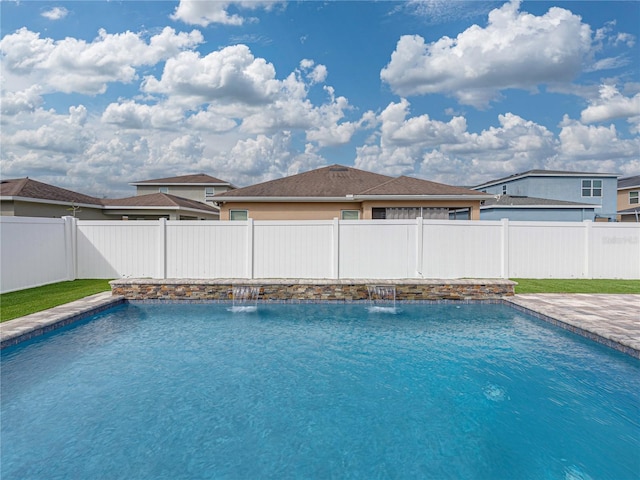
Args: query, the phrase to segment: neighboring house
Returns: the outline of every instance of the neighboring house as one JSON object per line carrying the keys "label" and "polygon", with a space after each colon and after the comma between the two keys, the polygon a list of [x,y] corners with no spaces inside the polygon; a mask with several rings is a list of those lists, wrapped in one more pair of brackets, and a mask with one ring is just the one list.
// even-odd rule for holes
{"label": "neighboring house", "polygon": [[506,218],[521,221],[581,221],[595,218],[597,206],[581,203],[524,196],[504,195],[498,195],[493,198],[486,200],[481,207],[480,216],[482,220],[499,220]]}
{"label": "neighboring house", "polygon": [[2,215],[33,217],[53,217],[74,216],[80,219],[91,220],[118,220],[122,219],[149,220],[163,218],[174,220],[197,219],[207,219],[218,220],[220,211],[213,206],[166,194],[155,194],[119,199],[101,199],[26,178],[2,180],[0,184],[0,206]]}
{"label": "neighboring house", "polygon": [[629,177],[618,179],[617,201],[618,220],[622,222],[640,222],[640,201],[639,197],[640,189],[640,175]]}
{"label": "neighboring house", "polygon": [[[577,221],[587,220],[600,221],[612,221],[616,220],[617,204],[616,198],[618,174],[538,170],[532,170],[477,185],[473,189],[491,194],[497,197],[507,195],[513,198],[520,198],[518,208],[504,209],[505,205],[498,200],[493,203],[487,201],[481,215],[481,219],[493,219],[503,214],[501,218],[508,218],[512,220],[544,220]],[[556,201],[540,205],[540,199]]]}
{"label": "neighboring house", "polygon": [[476,191],[408,177],[391,177],[340,165],[333,165],[303,173],[246,187],[228,191],[214,197],[220,208],[220,220],[245,220],[249,218],[257,220],[324,220],[338,218],[346,220],[357,219],[394,219],[422,217],[426,219],[450,219],[450,212],[467,211],[467,218],[479,219],[481,201],[492,197]]}
{"label": "neighboring house", "polygon": [[148,180],[130,183],[131,185],[136,187],[136,195],[144,195],[156,193],[170,194],[176,196],[212,205],[214,196],[218,194],[237,188],[230,183],[216,178],[203,173]]}

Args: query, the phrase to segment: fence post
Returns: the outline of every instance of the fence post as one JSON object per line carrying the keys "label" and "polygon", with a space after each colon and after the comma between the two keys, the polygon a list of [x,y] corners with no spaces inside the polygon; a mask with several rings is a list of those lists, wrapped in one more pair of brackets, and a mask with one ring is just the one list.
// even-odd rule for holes
{"label": "fence post", "polygon": [[66,274],[67,280],[75,280],[77,277],[77,219],[71,216],[63,216],[64,224],[65,250],[66,266]]}
{"label": "fence post", "polygon": [[423,260],[423,217],[419,216],[416,220],[416,274],[418,278],[423,278],[422,266]]}
{"label": "fence post", "polygon": [[158,225],[158,271],[157,276],[161,279],[165,279],[167,274],[166,263],[167,252],[166,239],[166,228],[167,222],[166,218],[160,218]]}
{"label": "fence post", "polygon": [[585,227],[585,240],[584,263],[584,278],[588,279],[592,278],[591,270],[592,256],[592,220],[583,220],[583,224]]}
{"label": "fence post", "polygon": [[338,217],[334,217],[332,227],[332,278],[336,279],[340,279],[340,254],[339,247],[340,237],[340,222]]}
{"label": "fence post", "polygon": [[502,224],[501,227],[502,231],[501,240],[501,278],[505,279],[509,278],[509,225],[509,218],[504,218],[500,220]]}
{"label": "fence post", "polygon": [[247,249],[246,253],[247,267],[247,279],[254,279],[254,220],[251,218],[247,218]]}

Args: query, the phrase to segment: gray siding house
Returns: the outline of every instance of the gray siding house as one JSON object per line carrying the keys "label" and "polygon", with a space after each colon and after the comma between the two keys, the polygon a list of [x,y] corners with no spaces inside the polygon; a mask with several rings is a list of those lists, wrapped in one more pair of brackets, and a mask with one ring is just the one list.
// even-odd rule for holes
{"label": "gray siding house", "polygon": [[497,200],[485,202],[481,210],[481,219],[494,220],[502,218],[519,221],[581,221],[585,220],[600,221],[615,221],[617,213],[617,192],[619,175],[610,173],[577,172],[540,170],[532,170],[520,173],[474,186],[473,189],[495,195]]}

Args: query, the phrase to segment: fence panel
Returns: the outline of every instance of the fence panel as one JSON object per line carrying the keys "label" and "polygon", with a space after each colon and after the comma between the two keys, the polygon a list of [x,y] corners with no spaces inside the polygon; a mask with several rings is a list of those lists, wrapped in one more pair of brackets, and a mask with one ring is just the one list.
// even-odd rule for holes
{"label": "fence panel", "polygon": [[160,223],[153,221],[88,221],[78,220],[77,244],[78,278],[96,278],[113,279],[125,277],[156,278],[158,274]]}
{"label": "fence panel", "polygon": [[0,245],[0,292],[4,293],[43,285],[73,279],[73,272],[68,272],[68,251],[66,247],[68,240],[65,225],[65,220],[60,218],[2,217],[0,221],[0,230],[1,234]]}
{"label": "fence panel", "polygon": [[166,231],[167,238],[166,247],[166,274],[168,278],[243,278],[247,276],[248,268],[248,228],[245,222],[199,221],[168,221]]}
{"label": "fence panel", "polygon": [[120,278],[124,277],[171,278],[354,278],[358,279],[441,278],[616,278],[640,279],[640,224],[579,222],[516,222],[416,220],[302,221],[195,222],[189,221],[83,221],[70,218],[58,219],[3,217],[0,224],[1,291],[6,292],[76,278]]}
{"label": "fence panel", "polygon": [[253,249],[253,278],[332,278],[332,253],[333,223],[329,221],[255,221],[253,235],[254,244]]}
{"label": "fence panel", "polygon": [[416,278],[417,229],[415,220],[396,220],[376,221],[354,220],[340,222],[339,245],[339,272],[340,278],[366,278],[375,279]]}
{"label": "fence panel", "polygon": [[591,263],[591,270],[590,275],[594,278],[633,278],[640,279],[640,225],[620,223],[616,224],[606,223],[593,223],[591,227],[590,255]]}
{"label": "fence panel", "polygon": [[423,227],[423,248],[421,270],[423,278],[440,278],[444,279],[459,278],[500,278],[502,274],[502,222],[486,221],[481,222],[473,221],[425,221]]}
{"label": "fence panel", "polygon": [[587,236],[585,224],[577,222],[509,222],[509,251],[509,277],[514,278],[587,278],[588,268],[588,260],[585,255]]}

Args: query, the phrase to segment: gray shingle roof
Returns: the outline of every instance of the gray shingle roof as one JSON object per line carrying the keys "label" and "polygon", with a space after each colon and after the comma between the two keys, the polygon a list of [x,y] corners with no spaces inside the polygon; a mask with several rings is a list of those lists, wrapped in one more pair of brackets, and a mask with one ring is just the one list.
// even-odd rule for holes
{"label": "gray shingle roof", "polygon": [[107,199],[103,200],[103,205],[111,207],[133,207],[178,207],[196,209],[214,213],[218,213],[217,209],[209,205],[185,198],[163,193],[156,193],[152,194],[116,199]]}
{"label": "gray shingle roof", "polygon": [[207,204],[172,195],[159,193],[116,199],[101,199],[26,178],[5,180],[0,181],[0,196],[7,197],[18,197],[63,202],[71,204],[82,204],[95,205],[97,209],[104,206],[109,207],[133,208],[138,207],[177,207],[195,209],[213,213],[218,213],[217,209]]}
{"label": "gray shingle roof", "polygon": [[27,178],[1,180],[0,184],[0,196],[29,198],[71,203],[92,204],[98,206],[102,205],[101,199],[33,180],[26,177]]}
{"label": "gray shingle roof", "polygon": [[200,174],[194,174],[179,176],[156,179],[147,180],[130,183],[132,185],[143,185],[147,184],[152,185],[160,184],[165,185],[197,184],[203,184],[230,185],[229,182],[224,181],[201,172]]}
{"label": "gray shingle roof", "polygon": [[[502,206],[531,206],[555,206],[571,208],[585,208],[591,205],[587,203],[582,203],[533,197],[521,196],[501,195],[484,201],[484,207],[495,206],[497,207]],[[601,205],[592,204],[593,209]]]}
{"label": "gray shingle roof", "polygon": [[487,195],[480,192],[461,187],[453,186],[406,176],[401,176],[359,193],[362,195],[396,195],[400,196],[405,195]]}
{"label": "gray shingle roof", "polygon": [[396,178],[340,165],[332,165],[326,167],[222,193],[215,197],[222,199],[237,197],[314,197],[318,198],[327,197],[344,197],[351,195],[486,195],[479,192],[405,176]]}
{"label": "gray shingle roof", "polygon": [[619,179],[618,182],[618,189],[624,189],[629,188],[640,187],[640,175],[635,175],[637,176],[633,176]]}

